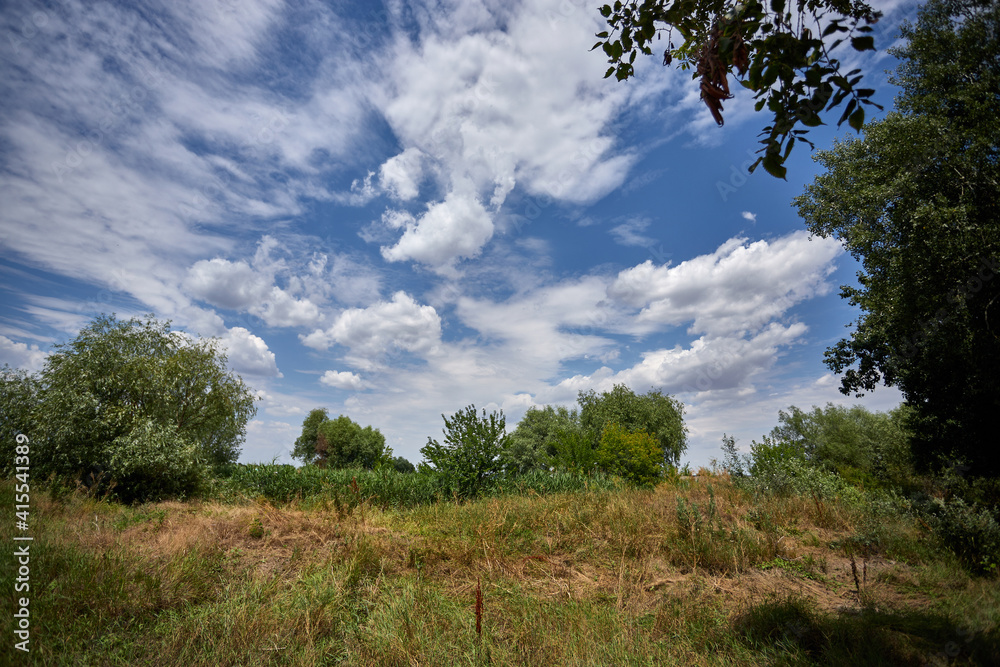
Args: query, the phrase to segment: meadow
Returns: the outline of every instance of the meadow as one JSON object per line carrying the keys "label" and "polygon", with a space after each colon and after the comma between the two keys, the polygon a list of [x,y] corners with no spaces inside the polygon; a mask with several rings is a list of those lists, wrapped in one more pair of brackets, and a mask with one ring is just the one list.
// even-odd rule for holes
{"label": "meadow", "polygon": [[[653,488],[635,488],[610,478],[538,474],[474,500],[441,497],[419,473],[296,470],[290,466],[243,466],[199,499],[128,505],[88,495],[85,490],[34,489],[31,518],[31,653],[14,652],[10,632],[0,649],[3,664],[62,665],[680,665],[1000,665],[1000,588],[995,577],[970,574],[931,526],[901,501],[858,494],[765,492],[736,483],[722,470],[691,477],[672,476]],[[0,572],[0,589],[14,590],[9,557]],[[0,483],[0,504],[14,506],[14,484]],[[0,540],[13,545],[14,526],[5,521]],[[11,618],[12,595],[4,594],[5,618]]]}

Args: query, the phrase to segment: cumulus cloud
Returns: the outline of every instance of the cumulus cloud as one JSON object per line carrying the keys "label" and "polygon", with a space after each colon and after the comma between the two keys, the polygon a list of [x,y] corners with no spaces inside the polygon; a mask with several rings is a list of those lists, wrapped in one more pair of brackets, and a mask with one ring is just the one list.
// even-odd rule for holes
{"label": "cumulus cloud", "polygon": [[193,295],[208,303],[223,308],[235,310],[249,309],[263,301],[270,291],[268,277],[260,274],[244,261],[233,262],[220,258],[197,261],[190,269],[185,284]]}
{"label": "cumulus cloud", "polygon": [[493,224],[489,214],[475,195],[466,187],[453,191],[442,201],[429,205],[426,212],[417,219],[403,214],[392,216],[390,224],[404,228],[404,233],[395,245],[382,248],[382,256],[389,261],[413,260],[427,265],[441,273],[450,273],[455,260],[474,257],[491,237],[493,233]]}
{"label": "cumulus cloud", "polygon": [[416,191],[419,176],[429,174],[446,197],[405,229],[397,244],[382,249],[389,261],[413,260],[435,268],[449,268],[459,260],[474,257],[493,236],[497,213],[517,185],[531,194],[571,203],[590,203],[622,184],[636,156],[618,150],[608,125],[630,94],[640,94],[641,81],[628,89],[611,85],[602,79],[606,59],[588,51],[602,22],[596,12],[558,0],[542,0],[510,6],[498,3],[449,3],[421,22],[421,41],[398,38],[387,71],[389,90],[379,101],[379,108],[404,149],[380,168],[380,184],[399,200]]}
{"label": "cumulus cloud", "polygon": [[27,344],[14,341],[4,335],[0,335],[0,365],[6,364],[14,368],[18,368],[33,372],[40,371],[44,365],[48,353],[42,350],[35,344]]}
{"label": "cumulus cloud", "polygon": [[841,244],[833,239],[812,238],[805,232],[796,232],[769,242],[764,240],[751,243],[742,238],[730,239],[713,253],[697,257],[674,266],[658,266],[649,261],[621,272],[608,289],[608,296],[624,304],[642,309],[631,325],[635,333],[690,322],[689,332],[722,335],[744,331],[754,331],[802,300],[828,293],[831,288],[826,279],[834,269],[833,260],[843,252]]}
{"label": "cumulus cloud", "polygon": [[742,217],[753,224],[755,224],[758,216],[754,213],[749,211],[743,211],[741,214]]}
{"label": "cumulus cloud", "polygon": [[[183,285],[192,295],[217,307],[246,312],[261,317],[268,326],[295,327],[315,324],[321,316],[319,306],[308,297],[297,298],[294,293],[307,292],[323,300],[327,289],[326,276],[328,259],[325,255],[315,256],[299,273],[291,269],[283,259],[273,256],[283,250],[277,240],[270,236],[264,236],[259,243],[251,264],[244,260],[232,261],[220,258],[198,261],[189,270]],[[284,289],[273,283],[280,277],[289,285]]]}
{"label": "cumulus cloud", "polygon": [[229,367],[237,373],[265,377],[283,377],[277,367],[274,353],[270,351],[265,341],[242,327],[232,327],[225,335],[221,336],[221,343],[227,354]]}
{"label": "cumulus cloud", "polygon": [[410,147],[399,154],[387,160],[380,168],[379,175],[380,185],[394,198],[405,201],[414,199],[419,193],[419,186],[423,169],[423,154],[418,148]]}
{"label": "cumulus cloud", "polygon": [[429,355],[439,346],[441,337],[441,320],[435,309],[428,305],[420,305],[404,292],[398,291],[389,302],[381,301],[367,308],[353,308],[343,311],[327,330],[318,329],[307,336],[300,337],[304,344],[315,349],[324,350],[336,343],[349,348],[350,354],[344,359],[359,368],[370,368],[376,365],[380,356],[396,351],[404,351],[420,355]]}
{"label": "cumulus cloud", "polygon": [[346,371],[339,371],[327,370],[319,380],[324,385],[339,389],[358,391],[364,388],[364,384],[360,376],[354,373]]}

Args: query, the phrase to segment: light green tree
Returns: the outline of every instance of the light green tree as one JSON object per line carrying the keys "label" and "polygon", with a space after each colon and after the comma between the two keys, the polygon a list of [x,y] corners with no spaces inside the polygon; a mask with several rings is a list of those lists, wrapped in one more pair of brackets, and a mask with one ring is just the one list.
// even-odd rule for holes
{"label": "light green tree", "polygon": [[369,426],[363,428],[345,415],[340,415],[336,419],[323,421],[317,428],[316,455],[314,462],[318,465],[333,468],[347,468],[356,467],[370,470],[390,463],[392,459],[392,450],[386,446],[385,437],[379,430]]}
{"label": "light green tree", "polygon": [[566,437],[571,433],[581,431],[578,412],[562,406],[546,406],[542,408],[534,407],[529,408],[510,436],[501,457],[504,470],[511,474],[522,474],[531,470],[546,469],[557,456],[560,439]]}
{"label": "light green tree", "polygon": [[637,484],[644,485],[653,484],[663,476],[664,461],[659,443],[643,429],[631,431],[615,422],[609,422],[604,427],[596,454],[596,460],[601,469]]}
{"label": "light green tree", "polygon": [[329,419],[327,408],[318,408],[310,411],[304,421],[301,435],[296,439],[291,456],[302,461],[307,464],[312,463],[317,456],[316,447],[320,425]]}

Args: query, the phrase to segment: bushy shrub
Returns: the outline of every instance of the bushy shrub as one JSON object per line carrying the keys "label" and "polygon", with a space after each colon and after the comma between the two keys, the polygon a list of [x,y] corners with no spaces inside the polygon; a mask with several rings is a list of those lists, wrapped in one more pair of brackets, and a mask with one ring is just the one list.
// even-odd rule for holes
{"label": "bushy shrub", "polygon": [[109,448],[110,456],[105,473],[107,480],[114,480],[114,492],[123,502],[150,501],[168,497],[183,497],[201,490],[208,476],[208,467],[198,457],[198,446],[182,437],[172,424],[158,424],[146,418],[127,433],[115,439]]}
{"label": "bushy shrub", "polygon": [[658,442],[644,430],[631,431],[614,422],[605,425],[596,454],[597,465],[605,472],[616,475],[636,484],[645,485],[654,483],[663,476],[663,454]]}
{"label": "bushy shrub", "polygon": [[920,505],[931,526],[943,544],[953,551],[966,568],[974,574],[995,576],[1000,574],[1000,523],[997,519],[996,511],[984,507],[967,504],[962,498],[952,498],[946,501],[939,499],[928,500]]}
{"label": "bushy shrub", "polygon": [[239,377],[227,370],[225,357],[216,340],[195,339],[151,318],[122,321],[112,316],[101,316],[82,329],[74,340],[55,346],[38,378],[18,383],[27,393],[20,398],[32,401],[26,423],[16,427],[25,430],[32,441],[32,474],[41,477],[55,476],[61,484],[100,477],[100,484],[123,500],[138,501],[195,493],[207,470],[225,467],[237,460],[248,420],[256,413],[254,395]]}
{"label": "bushy shrub", "polygon": [[429,437],[428,442],[420,451],[428,462],[421,467],[438,473],[443,487],[462,497],[475,497],[495,484],[502,470],[501,456],[508,438],[505,428],[505,420],[502,410],[487,415],[485,408],[480,418],[473,404],[449,417],[441,415],[445,423],[443,444]]}
{"label": "bushy shrub", "polygon": [[654,390],[639,396],[626,386],[619,383],[611,391],[598,394],[592,390],[578,394],[578,402],[581,406],[580,421],[584,429],[590,432],[596,443],[600,438],[607,424],[614,422],[630,431],[645,430],[658,444],[664,463],[676,466],[687,446],[686,438],[687,430],[683,422],[684,405],[679,401]]}
{"label": "bushy shrub", "polygon": [[545,406],[544,408],[533,407],[528,409],[523,417],[509,437],[501,457],[504,470],[509,474],[523,474],[533,470],[541,470],[546,468],[557,454],[559,442],[563,434],[582,433],[578,414],[575,410],[571,411],[564,407]]}

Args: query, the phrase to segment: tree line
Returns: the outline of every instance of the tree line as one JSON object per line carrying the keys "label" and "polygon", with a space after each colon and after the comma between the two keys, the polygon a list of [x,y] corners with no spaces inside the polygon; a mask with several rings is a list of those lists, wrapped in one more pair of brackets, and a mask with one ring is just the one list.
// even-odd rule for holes
{"label": "tree line", "polygon": [[[655,390],[639,395],[624,385],[616,385],[609,391],[598,393],[592,390],[578,395],[579,410],[553,406],[531,407],[510,434],[502,410],[478,412],[473,404],[449,416],[444,415],[443,440],[431,438],[420,451],[425,460],[419,464],[420,471],[438,476],[442,486],[462,497],[473,497],[498,480],[539,471],[564,471],[588,474],[599,472],[616,475],[632,483],[649,485],[663,478],[672,467],[676,467],[686,447],[686,428],[683,423],[683,404]],[[317,408],[306,417],[291,454],[302,463],[335,468],[366,468],[391,467],[402,472],[415,471],[414,465],[401,457],[394,457],[381,433],[370,426],[363,428],[344,415],[331,420],[326,409]]]}

